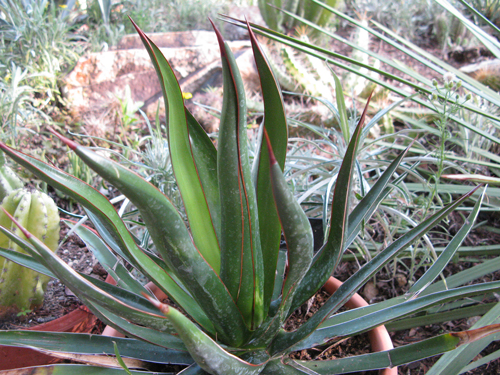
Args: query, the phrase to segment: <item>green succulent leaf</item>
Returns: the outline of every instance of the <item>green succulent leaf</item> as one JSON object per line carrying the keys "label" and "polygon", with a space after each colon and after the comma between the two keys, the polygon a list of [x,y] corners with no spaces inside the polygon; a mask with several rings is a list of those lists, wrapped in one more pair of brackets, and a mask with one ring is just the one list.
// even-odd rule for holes
{"label": "green succulent leaf", "polygon": [[121,355],[125,357],[139,359],[159,363],[168,363],[189,364],[193,362],[187,351],[171,350],[161,350],[155,345],[150,344],[143,341],[127,338],[108,337],[106,336],[82,334],[54,332],[43,332],[20,330],[11,330],[9,331],[0,331],[0,344],[11,346],[28,346],[56,352],[78,353],[85,354],[106,354],[110,355],[114,354],[113,342],[116,342]]}
{"label": "green succulent leaf", "polygon": [[0,148],[19,164],[28,169],[43,181],[66,194],[84,206],[88,211],[89,216],[99,232],[110,245],[114,244],[113,250],[118,251],[130,263],[135,265],[141,272],[147,276],[195,319],[199,323],[210,332],[215,332],[211,323],[198,304],[186,291],[182,289],[170,275],[139,248],[112,204],[101,194],[90,186],[72,176],[34,158],[0,143]]}
{"label": "green succulent leaf", "polygon": [[333,317],[327,320],[316,330],[308,337],[293,348],[293,350],[299,350],[317,345],[336,337],[349,336],[363,332],[388,322],[429,308],[434,306],[462,298],[466,298],[489,293],[497,291],[500,286],[500,282],[492,282],[474,286],[468,286],[435,293],[427,296],[411,300],[409,296],[396,300],[394,304],[385,308],[369,313],[366,309],[359,317],[349,316],[353,319],[337,324],[334,323],[340,318]]}
{"label": "green succulent leaf", "polygon": [[282,290],[281,312],[280,313],[282,323],[286,318],[293,300],[293,297],[298,286],[308,271],[312,261],[313,255],[313,248],[314,242],[312,229],[306,215],[290,190],[280,168],[274,156],[269,138],[266,132],[266,137],[271,169],[270,171],[272,184],[273,194],[279,217],[282,227],[288,250],[288,269]]}
{"label": "green succulent leaf", "polygon": [[[262,143],[255,160],[257,171],[257,177],[255,187],[257,195],[258,215],[260,229],[260,238],[264,268],[264,311],[268,311],[272,296],[275,281],[279,247],[281,236],[281,228],[273,198],[271,184],[269,176],[269,156],[267,148]],[[263,127],[267,132],[273,148],[274,155],[282,172],[285,164],[288,139],[287,121],[283,105],[283,99],[279,85],[261,48],[252,30],[248,28],[256,64],[261,83],[264,106],[264,116]]]}
{"label": "green succulent leaf", "polygon": [[292,310],[298,307],[320,289],[330,276],[340,260],[344,251],[347,229],[347,222],[349,211],[349,202],[351,191],[351,186],[353,171],[356,161],[356,157],[359,141],[363,126],[369,102],[368,100],[362,115],[352,136],[336,181],[331,211],[330,224],[330,229],[326,243],[315,255],[311,267],[299,287],[292,306]]}
{"label": "green succulent leaf", "polygon": [[[39,273],[41,273],[50,277],[55,277],[55,275],[40,262],[36,260],[31,256],[12,250],[4,248],[0,248],[0,256],[23,266],[31,269]],[[4,230],[7,232],[4,228],[0,227],[0,231],[4,232]]]}
{"label": "green succulent leaf", "polygon": [[92,252],[96,258],[103,267],[113,278],[119,286],[140,295],[142,293],[149,293],[136,278],[132,276],[123,264],[121,264],[114,254],[110,250],[105,242],[99,237],[95,231],[84,225],[79,225],[75,226],[74,223],[67,220],[63,220],[79,237]]}
{"label": "green succulent leaf", "polygon": [[478,189],[476,188],[451,204],[445,207],[409,231],[397,240],[392,243],[346,281],[307,322],[294,332],[286,333],[282,332],[277,336],[272,345],[271,353],[278,353],[286,350],[293,346],[298,342],[303,340],[313,333],[323,321],[336,311],[371,277],[396,255],[410,245],[415,239],[419,238],[445,217],[474,193]]}
{"label": "green succulent leaf", "polygon": [[239,311],[214,269],[207,263],[202,255],[194,245],[184,222],[182,218],[168,198],[155,187],[138,175],[119,164],[60,136],[65,142],[69,143],[79,157],[90,167],[124,194],[138,209],[148,228],[157,250],[163,257],[169,268],[182,282],[194,299],[201,302],[200,305],[223,340],[233,344],[242,343],[245,339],[246,328]]}
{"label": "green succulent leaf", "polygon": [[[109,294],[93,284],[100,281],[93,279],[90,281],[80,275],[67,265],[50,250],[46,245],[23,228],[19,226],[24,235],[25,235],[41,257],[43,257],[45,265],[60,279],[64,281],[76,294],[97,303],[101,304],[107,308],[116,311],[124,317],[139,324],[147,325],[168,333],[172,331],[170,325],[159,315],[154,312],[145,311],[139,308],[137,304],[138,300],[133,298],[125,303],[122,299]],[[128,298],[132,293],[125,291],[110,285],[106,284],[107,288],[114,288],[119,289],[121,293],[129,293]],[[151,304],[149,310],[153,310]],[[7,231],[2,231],[8,235]],[[15,237],[11,237],[15,241]],[[147,310],[147,306],[143,306]]]}
{"label": "green succulent leaf", "polygon": [[213,225],[215,229],[218,238],[220,238],[221,228],[221,222],[220,201],[217,174],[217,152],[215,147],[211,140],[203,128],[186,108],[186,116],[193,155],[196,162],[197,170],[207,201]]}
{"label": "green succulent leaf", "polygon": [[241,359],[230,353],[225,350],[204,332],[197,327],[194,323],[173,307],[157,302],[156,306],[161,310],[170,321],[185,344],[188,351],[199,366],[210,374],[217,375],[235,374],[246,375],[258,375],[262,370],[267,362],[267,360],[259,364],[252,364]]}
{"label": "green succulent leaf", "polygon": [[390,368],[419,360],[445,352],[452,350],[462,345],[470,343],[500,331],[500,325],[496,324],[474,330],[444,334],[439,336],[416,343],[399,347],[391,350],[363,355],[324,361],[296,361],[298,365],[314,371],[315,373],[325,375],[339,372],[343,372],[347,368],[351,371],[364,371],[376,369]]}
{"label": "green succulent leaf", "polygon": [[97,303],[92,302],[84,298],[81,300],[86,304],[101,321],[115,329],[127,337],[134,338],[156,345],[159,347],[175,350],[186,351],[186,348],[184,344],[177,335],[167,335],[162,331],[132,323],[102,306]]}
{"label": "green succulent leaf", "polygon": [[172,69],[158,47],[148,38],[136,24],[132,22],[148,52],[158,75],[163,92],[168,116],[168,135],[169,149],[174,173],[182,198],[195,244],[205,259],[218,274],[220,269],[220,251],[219,244],[203,187],[199,174],[197,164],[191,146],[188,123],[184,106],[184,101],[178,82]]}
{"label": "green succulent leaf", "polygon": [[252,330],[259,326],[264,318],[264,269],[263,264],[257,212],[257,205],[255,189],[252,183],[248,149],[246,114],[246,102],[243,84],[234,56],[219,32],[215,28],[221,52],[224,83],[224,93],[218,145],[218,172],[221,206],[222,229],[221,238],[221,278],[238,306],[248,327]]}

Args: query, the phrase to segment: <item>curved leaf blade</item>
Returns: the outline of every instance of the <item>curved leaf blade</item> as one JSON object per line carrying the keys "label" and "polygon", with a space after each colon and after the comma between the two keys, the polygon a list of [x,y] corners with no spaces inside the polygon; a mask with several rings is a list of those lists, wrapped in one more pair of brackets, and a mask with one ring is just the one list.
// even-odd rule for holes
{"label": "curved leaf blade", "polygon": [[363,355],[324,361],[297,361],[298,364],[310,369],[319,374],[326,375],[338,372],[342,372],[345,368],[349,368],[349,371],[364,371],[378,369],[389,368],[416,361],[448,351],[453,350],[462,345],[476,341],[495,333],[500,332],[500,325],[496,324],[479,329],[453,333],[449,333],[419,342],[399,347],[391,350]]}
{"label": "curved leaf blade", "polygon": [[177,184],[181,193],[194,241],[201,254],[218,274],[220,269],[220,248],[201,181],[198,174],[198,170],[191,147],[188,124],[181,90],[172,68],[159,49],[142,31],[136,24],[132,21],[146,48],[157,73],[163,91],[165,103],[168,115],[168,139],[173,169]]}
{"label": "curved leaf blade", "polygon": [[114,355],[113,341],[118,345],[121,356],[159,363],[167,363],[189,364],[193,362],[192,358],[188,355],[186,351],[170,350],[159,350],[158,346],[134,339],[112,337],[73,333],[45,332],[18,330],[11,330],[7,331],[0,331],[0,344],[11,346],[28,346],[57,352],[91,354],[103,354]]}
{"label": "curved leaf blade", "polygon": [[294,347],[293,350],[298,350],[311,347],[322,343],[336,337],[351,336],[402,317],[427,309],[430,307],[456,300],[463,297],[464,298],[476,296],[498,291],[500,287],[500,282],[492,282],[483,284],[463,287],[435,293],[427,296],[410,300],[409,297],[396,299],[399,302],[380,310],[375,311],[370,314],[366,311],[358,317],[355,317],[351,320],[336,324],[337,319],[332,318],[325,321],[320,327],[307,338]]}
{"label": "curved leaf blade", "polygon": [[469,215],[465,223],[462,227],[449,243],[446,248],[434,262],[430,268],[425,273],[410,289],[407,294],[411,295],[415,294],[419,294],[436,279],[453,257],[469,233],[473,226],[479,213],[480,208],[487,189],[483,189],[480,199],[478,199],[472,211]]}
{"label": "curved leaf blade", "polygon": [[200,324],[210,332],[214,332],[212,324],[195,300],[181,288],[171,276],[140,249],[137,245],[123,222],[113,206],[105,197],[93,188],[82,181],[39,160],[0,143],[0,148],[15,161],[33,173],[43,181],[71,197],[87,209],[89,215],[101,234],[106,234],[115,245],[113,249],[118,252],[128,262],[132,264],[148,277],[196,320]]}
{"label": "curved leaf blade", "polygon": [[260,325],[264,318],[264,273],[257,212],[257,205],[255,189],[252,183],[248,149],[246,115],[246,102],[243,84],[234,56],[219,31],[215,29],[221,51],[223,75],[223,85],[224,93],[221,119],[219,131],[218,154],[218,172],[221,206],[222,231],[221,236],[221,278],[238,306],[248,327],[253,330]]}
{"label": "curved leaf blade", "polygon": [[290,190],[280,168],[274,156],[270,140],[265,132],[270,163],[273,194],[279,217],[288,249],[288,268],[281,294],[282,298],[280,310],[281,319],[282,323],[286,318],[293,300],[293,297],[298,286],[308,271],[312,261],[313,255],[313,248],[314,242],[312,229],[306,215]]}
{"label": "curved leaf blade", "polygon": [[318,251],[314,257],[313,263],[308,272],[302,281],[296,294],[292,307],[293,310],[298,307],[320,289],[334,270],[341,258],[344,250],[347,232],[347,222],[349,211],[349,202],[351,191],[351,185],[353,172],[356,161],[356,156],[366,114],[371,96],[368,100],[362,115],[352,136],[336,181],[332,204],[330,222],[330,229],[327,241],[323,247]]}
{"label": "curved leaf blade", "polygon": [[[268,311],[271,302],[275,280],[281,234],[281,228],[273,198],[271,184],[269,176],[269,157],[268,150],[262,143],[255,161],[257,168],[256,188],[260,231],[260,238],[264,268],[264,312]],[[264,105],[264,118],[263,125],[270,139],[275,157],[282,172],[285,164],[288,139],[288,129],[281,90],[269,64],[252,30],[248,27],[252,47],[261,85]]]}
{"label": "curved leaf blade", "polygon": [[226,351],[181,313],[173,307],[152,300],[151,302],[155,304],[170,321],[185,344],[188,351],[199,366],[210,374],[219,375],[233,374],[246,375],[258,375],[266,365],[267,361],[256,365],[243,360]]}
{"label": "curved leaf blade", "polygon": [[155,187],[138,175],[119,164],[60,136],[85,163],[124,194],[138,209],[149,230],[157,249],[171,270],[200,304],[203,310],[223,340],[235,346],[244,341],[247,330],[240,313],[227,290],[217,274],[194,245],[184,222],[182,218],[168,198]]}
{"label": "curved leaf blade", "polygon": [[396,255],[405,249],[416,239],[422,236],[474,193],[478,189],[476,188],[451,204],[445,207],[429,218],[425,220],[417,226],[392,243],[346,281],[307,322],[294,332],[284,333],[280,333],[273,342],[271,353],[277,353],[282,352],[287,350],[313,333],[321,323],[337,310],[371,277]]}

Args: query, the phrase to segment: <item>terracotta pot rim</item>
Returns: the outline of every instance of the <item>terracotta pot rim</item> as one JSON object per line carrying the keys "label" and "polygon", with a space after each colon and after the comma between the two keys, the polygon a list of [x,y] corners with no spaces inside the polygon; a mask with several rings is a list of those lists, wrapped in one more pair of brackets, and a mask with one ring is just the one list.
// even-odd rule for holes
{"label": "terracotta pot rim", "polygon": [[[384,325],[381,325],[368,332],[370,343],[373,351],[376,352],[390,350],[394,348],[392,341],[388,332]],[[347,307],[351,309],[368,306],[369,304],[356,292],[345,305]],[[325,284],[323,288],[327,293],[332,294],[344,283],[332,276]],[[398,373],[397,367],[381,369],[379,373],[381,375],[397,375]]]}
{"label": "terracotta pot rim", "polygon": [[[90,332],[90,327],[94,326],[97,319],[86,306],[82,305],[71,312],[49,322],[44,323],[24,329],[27,331],[57,332]],[[9,346],[0,345],[0,371],[16,369],[32,366],[37,366],[55,363],[60,361],[59,359],[30,348]]]}
{"label": "terracotta pot rim", "polygon": [[[84,305],[80,305],[74,310],[54,320],[24,329],[28,331],[55,332],[67,332],[90,333],[97,321],[97,317]],[[0,371],[5,370],[17,369],[26,367],[46,365],[59,362],[62,360],[40,352],[36,350],[25,347],[17,347],[0,345]],[[111,278],[107,277],[105,281],[111,283]]]}

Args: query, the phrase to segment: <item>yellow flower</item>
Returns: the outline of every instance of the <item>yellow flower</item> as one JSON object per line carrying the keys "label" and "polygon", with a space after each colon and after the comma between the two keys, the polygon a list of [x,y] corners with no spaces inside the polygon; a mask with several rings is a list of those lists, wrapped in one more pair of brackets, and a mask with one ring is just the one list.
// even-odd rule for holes
{"label": "yellow flower", "polygon": [[186,100],[191,99],[193,97],[192,93],[188,92],[183,92],[182,95],[183,99]]}

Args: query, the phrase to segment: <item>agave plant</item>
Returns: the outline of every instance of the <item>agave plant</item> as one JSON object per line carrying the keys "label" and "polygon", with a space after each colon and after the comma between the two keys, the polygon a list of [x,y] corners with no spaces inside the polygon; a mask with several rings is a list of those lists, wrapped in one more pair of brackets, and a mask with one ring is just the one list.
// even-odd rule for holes
{"label": "agave plant", "polygon": [[[350,207],[351,182],[364,115],[353,133],[337,178],[331,210],[331,224],[325,245],[314,256],[312,232],[306,216],[289,190],[282,174],[287,145],[287,127],[280,90],[254,35],[250,32],[254,55],[260,76],[265,107],[261,146],[251,168],[247,147],[244,89],[233,55],[218,32],[224,77],[224,97],[217,151],[201,127],[186,109],[174,73],[160,51],[141,30],[137,28],[154,64],[162,85],[168,111],[168,138],[174,172],[184,204],[187,224],[164,194],[131,170],[64,137],[59,136],[84,162],[123,193],[137,208],[154,244],[154,252],[140,247],[110,202],[92,187],[54,167],[2,144],[5,153],[50,185],[72,197],[84,207],[96,230],[80,226],[76,230],[117,283],[113,286],[74,271],[49,250],[42,242],[19,225],[27,241],[4,228],[0,230],[30,255],[24,255],[2,248],[0,255],[61,280],[102,320],[129,338],[116,338],[86,335],[6,331],[0,332],[0,344],[30,346],[92,365],[52,365],[53,374],[113,374],[118,371],[133,373],[129,368],[151,369],[151,362],[186,365],[180,374],[328,374],[391,367],[450,350],[499,330],[498,324],[465,332],[447,334],[385,352],[319,362],[292,360],[289,353],[307,348],[322,346],[337,338],[354,335],[399,318],[448,301],[500,291],[500,281],[447,289],[437,286],[431,295],[424,292],[451,258],[472,226],[480,205],[479,200],[466,223],[440,258],[406,295],[371,306],[333,315],[369,279],[396,255],[425,233],[471,195],[473,191],[433,215],[395,241],[344,283],[308,321],[295,331],[287,332],[282,328],[292,312],[317,292],[336,268],[344,250],[389,190],[388,184],[405,154],[396,158],[355,208]],[[173,303],[161,303],[129,272],[132,268],[149,278]],[[281,232],[286,239],[287,249],[280,251]],[[118,369],[103,369],[97,366],[114,366]]]}

